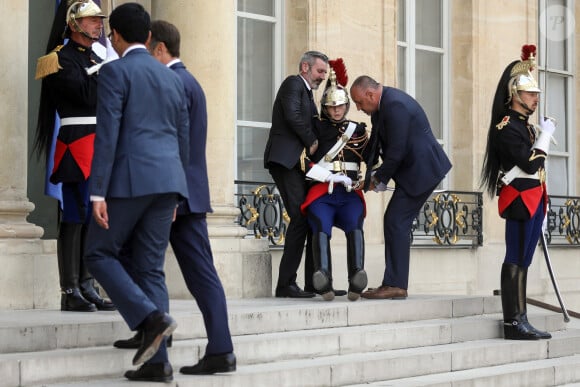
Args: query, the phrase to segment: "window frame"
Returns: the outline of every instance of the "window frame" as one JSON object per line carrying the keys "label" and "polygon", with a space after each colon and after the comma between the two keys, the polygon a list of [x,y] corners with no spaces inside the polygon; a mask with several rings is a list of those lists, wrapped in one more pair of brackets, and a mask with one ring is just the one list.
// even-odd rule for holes
{"label": "window frame", "polygon": [[[272,0],[274,3],[273,16],[270,16],[237,10],[240,8],[236,0],[236,50],[235,57],[238,58],[238,43],[239,31],[237,26],[240,18],[272,23],[274,27],[274,35],[273,40],[274,44],[272,91],[273,98],[275,98],[278,85],[282,82],[283,66],[283,33],[284,29],[283,16],[283,0]],[[234,173],[236,181],[241,173],[238,162],[238,134],[239,128],[244,127],[259,130],[270,129],[271,125],[271,121],[261,121],[239,120],[238,115],[237,102],[240,79],[238,79],[238,69],[239,63],[237,63],[235,77],[236,83],[234,123],[234,158],[236,166]],[[254,156],[262,157],[262,153]],[[268,135],[267,131],[264,131],[264,135]],[[275,102],[272,99],[271,105]]]}
{"label": "window frame", "polygon": [[[561,151],[552,149],[548,156],[548,170],[550,156],[556,156],[560,158],[564,158],[567,166],[566,177],[567,183],[567,192],[559,194],[568,195],[576,195],[576,175],[574,172],[576,163],[575,146],[577,135],[575,128],[576,117],[575,116],[575,90],[576,86],[575,73],[575,49],[574,38],[575,34],[571,33],[566,39],[565,48],[565,53],[566,57],[564,62],[567,70],[563,70],[550,67],[549,50],[545,51],[548,38],[542,31],[542,23],[547,22],[542,18],[549,16],[545,11],[546,5],[550,0],[538,0],[538,51],[538,57],[536,61],[538,73],[538,82],[543,96],[547,95],[546,92],[549,87],[546,83],[549,75],[553,75],[565,78],[565,95],[566,101],[565,105],[566,119],[567,126],[564,128],[557,128],[557,130],[564,130],[567,142],[565,151]],[[546,106],[546,101],[541,97],[537,117],[544,115],[544,106]],[[574,9],[574,0],[562,0],[566,8],[570,8]],[[547,108],[548,110],[551,102],[548,101]],[[549,116],[549,110],[545,112]]]}
{"label": "window frame", "polygon": [[[403,75],[405,84],[404,91],[415,98],[416,94],[416,61],[417,51],[437,53],[442,55],[441,72],[441,104],[442,108],[441,117],[441,138],[436,139],[442,146],[448,155],[449,153],[449,145],[452,140],[450,101],[451,88],[450,83],[450,69],[451,47],[449,42],[450,32],[449,20],[450,14],[449,0],[441,0],[441,47],[439,47],[417,44],[416,39],[416,13],[417,5],[416,0],[401,0],[405,5],[404,27],[405,40],[401,40],[397,35],[397,56],[400,52],[399,48],[404,48],[405,56],[405,66]],[[450,184],[450,176],[447,176],[441,183],[443,189],[448,189]],[[397,82],[401,81],[397,75]],[[398,12],[402,12],[399,8]]]}

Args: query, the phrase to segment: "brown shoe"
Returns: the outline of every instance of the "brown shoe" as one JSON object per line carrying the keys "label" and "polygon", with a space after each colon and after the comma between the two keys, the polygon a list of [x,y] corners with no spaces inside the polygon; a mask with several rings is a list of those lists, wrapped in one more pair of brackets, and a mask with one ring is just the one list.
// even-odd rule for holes
{"label": "brown shoe", "polygon": [[406,289],[402,289],[400,288],[383,285],[378,288],[370,289],[361,294],[361,297],[369,299],[403,299],[407,298],[408,294]]}

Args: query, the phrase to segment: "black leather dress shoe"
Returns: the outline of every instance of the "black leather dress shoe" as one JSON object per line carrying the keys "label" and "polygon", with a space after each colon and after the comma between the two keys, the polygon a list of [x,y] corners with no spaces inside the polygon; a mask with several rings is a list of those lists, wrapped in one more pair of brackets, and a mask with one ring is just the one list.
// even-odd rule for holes
{"label": "black leather dress shoe", "polygon": [[154,356],[162,342],[163,338],[171,335],[178,325],[173,318],[167,314],[156,311],[147,316],[142,324],[143,338],[140,346],[133,359],[133,365],[138,365],[145,362]]}
{"label": "black leather dress shoe", "polygon": [[[132,337],[128,339],[121,339],[114,342],[113,346],[120,349],[138,349],[142,342],[142,332],[137,330],[137,333]],[[172,336],[169,336],[166,341],[166,346],[171,348],[172,344]]]}
{"label": "black leather dress shoe", "polygon": [[306,292],[301,289],[296,284],[292,284],[285,287],[277,287],[275,292],[275,296],[279,298],[311,298],[315,296],[315,293],[310,292]]}
{"label": "black leather dress shoe", "polygon": [[168,363],[147,363],[149,364],[144,364],[136,370],[132,370],[126,371],[124,376],[128,379],[132,381],[139,381],[162,382],[169,382],[173,380],[173,371],[171,365]]}
{"label": "black leather dress shoe", "polygon": [[205,355],[196,365],[183,367],[180,369],[180,373],[191,375],[205,375],[217,373],[232,372],[236,370],[236,358],[233,352],[220,355]]}

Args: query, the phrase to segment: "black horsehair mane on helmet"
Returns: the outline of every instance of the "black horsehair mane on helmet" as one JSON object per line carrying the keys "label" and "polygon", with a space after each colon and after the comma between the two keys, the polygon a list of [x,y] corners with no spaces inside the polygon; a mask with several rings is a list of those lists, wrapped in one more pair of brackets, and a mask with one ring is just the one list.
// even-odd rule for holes
{"label": "black horsehair mane on helmet", "polygon": [[[56,10],[51,29],[47,42],[45,56],[40,58],[37,64],[36,75],[35,79],[42,79],[40,98],[40,104],[38,113],[35,137],[31,155],[36,154],[38,160],[43,156],[48,157],[50,152],[56,117],[56,107],[50,96],[45,77],[59,70],[58,59],[54,51],[59,45],[63,45],[66,38],[70,38],[72,32],[68,25],[69,21],[78,27],[77,19],[90,16],[106,17],[98,5],[92,0],[61,0]],[[81,33],[92,40],[96,40],[80,28]],[[47,58],[51,58],[51,60],[42,60]]]}
{"label": "black horsehair mane on helmet", "polygon": [[[45,86],[46,80],[42,78],[39,112],[38,112],[36,132],[33,147],[31,154],[36,154],[38,160],[42,156],[48,157],[52,141],[54,131],[56,108],[49,95],[48,87]],[[45,54],[49,53],[59,45],[63,44],[67,28],[66,21],[66,16],[68,8],[68,1],[62,0],[57,8],[46,47]]]}
{"label": "black horsehair mane on helmet", "polygon": [[[520,73],[513,73],[515,66],[527,61],[533,64],[533,59],[536,49],[534,45],[524,45],[522,48],[521,60],[516,60],[512,62],[506,67],[499,80],[492,106],[491,117],[488,131],[486,148],[480,180],[480,184],[488,193],[492,197],[496,195],[497,181],[500,170],[500,163],[495,145],[497,131],[496,126],[505,116],[509,114],[510,107],[510,103],[513,97],[514,89],[510,87],[514,77],[521,75]],[[531,66],[528,66],[527,71],[533,70]]]}

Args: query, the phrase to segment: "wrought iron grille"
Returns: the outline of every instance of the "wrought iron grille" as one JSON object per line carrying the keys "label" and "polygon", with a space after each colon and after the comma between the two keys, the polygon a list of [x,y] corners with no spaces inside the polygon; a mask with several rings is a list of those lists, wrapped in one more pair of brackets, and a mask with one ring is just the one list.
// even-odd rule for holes
{"label": "wrought iron grille", "polygon": [[412,247],[474,247],[481,246],[483,242],[482,227],[483,223],[482,212],[483,196],[481,192],[457,191],[445,191],[441,192],[434,192],[424,205],[418,217],[414,220],[411,233]]}
{"label": "wrought iron grille", "polygon": [[549,245],[566,246],[571,246],[580,247],[580,197],[565,196],[549,195],[549,209],[547,218],[546,239]]}
{"label": "wrought iron grille", "polygon": [[249,235],[253,235],[256,239],[267,238],[271,246],[283,246],[286,229],[290,219],[284,208],[282,200],[275,184],[270,182],[235,181],[237,189],[236,197],[240,215],[238,219],[239,224],[247,228]]}
{"label": "wrought iron grille", "polygon": [[[425,204],[422,211],[413,223],[411,239],[413,247],[476,247],[482,245],[483,241],[482,230],[482,192],[446,191],[433,194]],[[285,210],[280,196],[274,183],[269,182],[235,181],[237,188],[236,198],[240,213],[238,223],[248,229],[248,235],[257,238],[268,238],[270,246],[283,246],[285,234],[289,218]]]}

